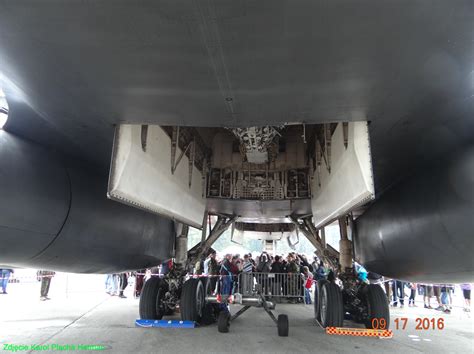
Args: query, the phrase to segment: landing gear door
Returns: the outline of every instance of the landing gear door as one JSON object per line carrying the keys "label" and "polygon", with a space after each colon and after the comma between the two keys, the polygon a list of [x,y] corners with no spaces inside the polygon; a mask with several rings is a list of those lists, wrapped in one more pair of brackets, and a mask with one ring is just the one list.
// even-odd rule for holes
{"label": "landing gear door", "polygon": [[[117,126],[115,134],[108,188],[108,197],[113,200],[176,220],[190,226],[201,228],[205,207],[205,199],[203,195],[203,185],[202,174],[188,158],[186,154],[182,156],[179,163],[175,163],[172,173],[171,162],[172,146],[170,136],[159,126],[125,125]],[[181,156],[181,150],[176,146],[175,156]]]}
{"label": "landing gear door", "polygon": [[318,145],[315,150],[319,152],[316,158],[318,162],[312,183],[313,194],[311,203],[315,226],[319,228],[346,214],[355,208],[366,203],[374,198],[374,188],[368,126],[367,122],[351,122],[347,123],[339,123],[326,141],[315,140]]}

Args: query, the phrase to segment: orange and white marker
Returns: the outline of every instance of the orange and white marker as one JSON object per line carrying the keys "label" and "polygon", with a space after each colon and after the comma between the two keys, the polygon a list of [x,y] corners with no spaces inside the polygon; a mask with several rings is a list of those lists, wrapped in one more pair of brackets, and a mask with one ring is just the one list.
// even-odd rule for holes
{"label": "orange and white marker", "polygon": [[326,333],[332,335],[337,335],[360,336],[373,337],[392,338],[393,336],[392,330],[369,329],[361,328],[353,328],[331,327],[326,327]]}

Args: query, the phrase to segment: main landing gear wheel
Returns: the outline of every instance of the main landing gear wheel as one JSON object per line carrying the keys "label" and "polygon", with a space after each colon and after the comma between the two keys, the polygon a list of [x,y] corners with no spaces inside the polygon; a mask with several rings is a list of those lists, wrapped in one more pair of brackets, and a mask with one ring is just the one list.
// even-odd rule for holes
{"label": "main landing gear wheel", "polygon": [[277,322],[278,335],[282,337],[287,337],[289,333],[289,323],[288,316],[284,314],[280,314],[278,317]]}
{"label": "main landing gear wheel", "polygon": [[[218,313],[218,305],[210,303],[205,303],[203,307],[202,312],[201,324],[206,325],[212,324],[216,322],[216,316]],[[205,295],[212,295],[213,291],[213,285],[216,285],[212,278],[201,278],[201,282],[203,283],[203,287],[205,290]]]}
{"label": "main landing gear wheel", "polygon": [[322,279],[317,281],[315,285],[314,302],[314,309],[315,317],[316,321],[320,322],[321,321],[320,310],[320,298],[321,288],[322,284],[329,282],[325,279]]}
{"label": "main landing gear wheel", "polygon": [[203,283],[200,279],[190,279],[183,284],[180,302],[181,317],[183,321],[193,321],[199,323],[201,322],[203,313],[203,309],[205,304],[205,292],[204,288]]}
{"label": "main landing gear wheel", "polygon": [[[370,284],[367,288],[367,298],[368,314],[368,318],[365,324],[366,328],[373,329],[371,328],[380,329],[388,329],[390,322],[390,317],[389,306],[387,300],[386,294],[380,286],[376,284]],[[386,321],[384,326],[381,321],[382,319]],[[378,321],[374,321],[375,318]]]}
{"label": "main landing gear wheel", "polygon": [[225,311],[221,311],[219,314],[217,322],[218,326],[218,331],[221,333],[227,333],[229,332],[230,322],[230,316],[229,312]]}
{"label": "main landing gear wheel", "polygon": [[163,315],[165,315],[166,309],[163,300],[167,290],[166,287],[166,283],[161,279],[157,277],[152,277],[146,281],[144,285],[140,296],[139,305],[139,314],[141,319],[150,319],[157,320],[162,319]]}
{"label": "main landing gear wheel", "polygon": [[321,324],[324,328],[329,327],[340,327],[343,325],[344,311],[343,305],[342,294],[340,289],[335,283],[329,282],[321,284],[320,299],[320,312]]}

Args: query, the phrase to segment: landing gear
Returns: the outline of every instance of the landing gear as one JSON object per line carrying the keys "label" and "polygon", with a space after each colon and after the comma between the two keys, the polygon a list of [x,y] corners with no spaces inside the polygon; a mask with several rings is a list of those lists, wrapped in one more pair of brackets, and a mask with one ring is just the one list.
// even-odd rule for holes
{"label": "landing gear", "polygon": [[321,288],[322,284],[329,282],[328,281],[324,279],[317,281],[315,285],[314,302],[314,309],[315,317],[316,321],[320,322],[321,321],[320,310],[320,296]]}
{"label": "landing gear", "polygon": [[164,278],[152,277],[145,283],[140,297],[139,308],[140,319],[160,320],[165,316],[172,315],[179,302],[182,320],[192,321],[197,323],[206,325],[216,323],[217,305],[205,302],[206,295],[212,294],[212,286],[213,282],[211,278],[195,279],[190,279],[183,284],[179,281],[180,277],[168,277]]}
{"label": "landing gear", "polygon": [[[205,325],[209,325],[215,323],[216,319],[219,314],[219,308],[217,304],[209,303],[205,302],[202,312],[201,324]],[[213,294],[214,289],[216,282],[217,278],[202,278],[199,280],[203,283],[203,287],[205,290],[205,295],[208,296]]]}
{"label": "landing gear", "polygon": [[316,321],[323,327],[342,327],[346,312],[356,322],[365,324],[366,328],[373,329],[388,329],[390,322],[390,315],[385,293],[379,284],[367,284],[358,280],[354,277],[346,276],[342,276],[343,289],[334,283],[327,280],[321,280],[316,284],[315,289],[314,308]]}
{"label": "landing gear", "polygon": [[195,278],[187,280],[183,285],[180,302],[181,317],[183,321],[193,321],[199,323],[201,322],[203,314],[203,310],[205,305],[205,296],[206,298],[205,289],[203,283],[200,279],[193,279]]}
{"label": "landing gear", "polygon": [[139,306],[139,310],[140,318],[145,319],[152,319],[157,320],[161,319],[164,315],[168,314],[169,310],[165,304],[164,301],[168,286],[165,281],[157,277],[153,277],[148,279],[144,285],[140,298]]}
{"label": "landing gear", "polygon": [[366,327],[370,329],[374,328],[377,329],[389,329],[390,319],[389,306],[387,302],[385,293],[379,285],[375,284],[371,284],[366,287],[367,314],[367,318],[365,322]]}
{"label": "landing gear", "polygon": [[320,323],[324,328],[329,327],[340,327],[343,325],[344,313],[344,308],[342,298],[342,294],[340,289],[335,283],[329,282],[325,282],[321,284],[319,300],[320,300]]}
{"label": "landing gear", "polygon": [[342,293],[345,312],[350,314],[352,319],[359,323],[363,323],[368,329],[388,329],[390,322],[389,308],[385,293],[381,286],[377,284],[370,284],[360,280],[353,274],[346,274],[342,277],[343,289]]}
{"label": "landing gear", "polygon": [[158,316],[160,320],[164,315],[168,316],[173,314],[173,309],[169,308],[166,303],[166,296],[168,292],[168,285],[165,281],[161,281],[161,283],[158,289],[156,300],[156,308],[157,316]]}

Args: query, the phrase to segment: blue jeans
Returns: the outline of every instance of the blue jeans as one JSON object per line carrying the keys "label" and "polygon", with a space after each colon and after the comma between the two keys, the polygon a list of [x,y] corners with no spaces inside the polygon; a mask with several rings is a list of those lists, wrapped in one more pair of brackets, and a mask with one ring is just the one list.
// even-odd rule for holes
{"label": "blue jeans", "polygon": [[448,305],[448,295],[447,291],[445,292],[441,292],[441,301],[443,305]]}
{"label": "blue jeans", "polygon": [[232,276],[226,275],[224,276],[222,276],[221,283],[221,292],[220,290],[221,295],[231,295],[232,293]]}
{"label": "blue jeans", "polygon": [[404,282],[396,280],[393,280],[392,287],[393,295],[393,301],[394,305],[396,305],[398,301],[397,297],[398,297],[402,306],[404,305]]}
{"label": "blue jeans", "polygon": [[312,303],[311,298],[311,289],[305,288],[305,304],[310,304]]}
{"label": "blue jeans", "polygon": [[106,291],[107,292],[114,294],[117,293],[118,289],[118,275],[114,274],[107,274],[105,283]]}
{"label": "blue jeans", "polygon": [[10,274],[11,274],[10,270],[4,269],[2,269],[0,275],[0,282],[2,290],[5,294]]}

